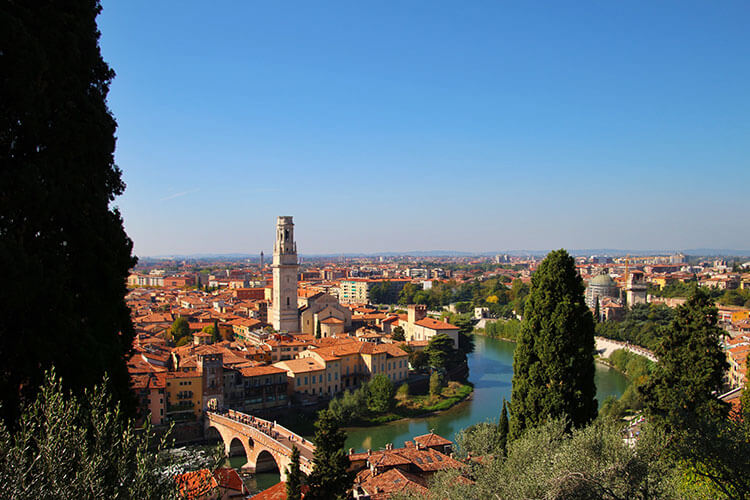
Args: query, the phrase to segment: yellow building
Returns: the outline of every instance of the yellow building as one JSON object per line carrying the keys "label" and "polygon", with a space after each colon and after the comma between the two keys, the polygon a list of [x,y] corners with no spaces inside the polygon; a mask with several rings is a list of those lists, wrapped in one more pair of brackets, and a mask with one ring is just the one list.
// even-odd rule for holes
{"label": "yellow building", "polygon": [[273,366],[286,370],[288,383],[288,390],[289,394],[296,392],[302,394],[320,395],[328,392],[326,384],[326,367],[315,359],[306,358],[304,359],[296,359],[277,362]]}
{"label": "yellow building", "polygon": [[331,379],[331,386],[324,389],[329,392],[336,393],[350,388],[357,387],[368,381],[374,376],[382,374],[388,377],[394,384],[405,381],[408,377],[408,354],[395,345],[389,344],[376,344],[368,342],[361,342],[354,339],[346,338],[323,347],[311,348],[298,354],[301,359],[311,358],[327,369],[326,380]]}
{"label": "yellow building", "polygon": [[202,413],[202,375],[196,371],[190,371],[186,372],[170,372],[166,373],[166,387],[167,399],[166,403],[167,409],[167,418],[171,420],[187,420],[200,417]]}

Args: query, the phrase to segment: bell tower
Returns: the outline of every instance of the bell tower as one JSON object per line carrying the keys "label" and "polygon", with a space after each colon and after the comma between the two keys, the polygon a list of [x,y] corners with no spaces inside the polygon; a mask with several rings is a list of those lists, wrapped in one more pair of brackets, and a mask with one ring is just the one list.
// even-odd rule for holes
{"label": "bell tower", "polygon": [[297,285],[298,265],[296,244],[294,240],[294,225],[291,216],[278,216],[272,266],[273,271],[272,320],[272,326],[278,331],[299,332],[299,316],[297,300]]}

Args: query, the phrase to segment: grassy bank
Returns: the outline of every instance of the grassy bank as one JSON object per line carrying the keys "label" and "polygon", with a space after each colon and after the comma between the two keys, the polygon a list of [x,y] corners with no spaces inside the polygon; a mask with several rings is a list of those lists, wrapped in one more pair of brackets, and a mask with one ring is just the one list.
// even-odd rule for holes
{"label": "grassy bank", "polygon": [[347,426],[373,426],[405,418],[413,418],[427,415],[434,412],[446,410],[467,399],[473,393],[473,386],[469,383],[449,382],[439,395],[411,395],[401,398],[397,398],[397,404],[390,412],[365,416],[354,420]]}

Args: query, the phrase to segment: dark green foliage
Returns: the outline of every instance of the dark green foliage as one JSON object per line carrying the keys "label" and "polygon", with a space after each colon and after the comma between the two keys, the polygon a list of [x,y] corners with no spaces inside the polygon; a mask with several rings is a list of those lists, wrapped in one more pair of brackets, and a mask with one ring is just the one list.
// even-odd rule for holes
{"label": "dark green foliage", "polygon": [[429,365],[429,357],[427,353],[423,350],[413,350],[409,355],[409,362],[412,368],[416,371],[422,371],[426,369]]}
{"label": "dark green foliage", "polygon": [[507,403],[505,399],[503,399],[501,414],[500,419],[498,425],[499,448],[504,456],[507,451],[507,442],[509,431],[509,423],[507,407]]}
{"label": "dark green foliage", "polygon": [[618,420],[622,419],[626,413],[626,409],[624,403],[614,395],[610,395],[605,398],[599,411],[600,417]]}
{"label": "dark green foliage", "polygon": [[309,491],[305,496],[305,500],[319,500],[342,499],[346,498],[347,491],[351,486],[354,477],[354,473],[346,471],[350,464],[349,459],[344,449],[346,434],[339,427],[337,420],[329,410],[323,410],[318,413],[314,443],[316,447],[313,459],[313,469],[308,478]]}
{"label": "dark green foliage", "polygon": [[316,323],[315,338],[321,338],[322,335],[321,330],[321,325],[319,319]]}
{"label": "dark green foliage", "polygon": [[717,326],[717,310],[709,296],[697,288],[685,305],[678,307],[675,316],[655,352],[660,359],[643,390],[647,412],[655,421],[669,430],[688,429],[697,416],[726,418],[726,406],[716,398],[722,387],[723,374],[727,367],[725,355],[720,345],[721,331]]}
{"label": "dark green foliage", "polygon": [[439,371],[435,371],[430,375],[429,385],[429,389],[430,395],[435,396],[440,394],[442,390],[444,381],[442,375]]}
{"label": "dark green foliage", "polygon": [[301,488],[304,475],[300,469],[300,453],[298,448],[294,445],[292,447],[291,461],[287,471],[286,472],[286,496],[287,500],[301,500],[302,496]]}
{"label": "dark green foliage", "polygon": [[6,281],[14,286],[1,287],[0,296],[3,319],[0,329],[0,389],[3,417],[11,423],[18,417],[21,398],[32,400],[42,382],[44,370],[54,365],[66,385],[80,395],[85,387],[92,387],[108,372],[115,400],[123,402],[128,413],[134,408],[126,365],[134,334],[125,300],[127,274],[137,261],[131,256],[132,242],[125,233],[119,211],[109,206],[125,189],[120,170],[114,163],[116,122],[107,107],[106,98],[114,73],[101,58],[96,18],[101,8],[97,0],[63,3],[37,2],[3,2],[0,6],[0,234],[0,256]]}
{"label": "dark green foliage", "polygon": [[61,379],[51,372],[37,394],[37,400],[23,410],[16,431],[11,433],[0,420],[0,498],[13,499],[73,498],[78,499],[113,498],[176,498],[176,489],[173,475],[161,473],[169,463],[159,452],[165,443],[150,443],[150,425],[142,432],[136,432],[132,422],[124,417],[105,389],[107,382],[84,392],[79,398],[63,391]]}
{"label": "dark green foliage", "polygon": [[512,438],[518,438],[525,429],[536,426],[552,418],[565,418],[575,427],[581,427],[590,422],[597,415],[596,390],[594,379],[594,322],[591,313],[585,304],[583,296],[584,286],[575,266],[574,260],[564,249],[549,253],[532,278],[532,284],[514,357],[514,372],[512,393],[510,430]]}
{"label": "dark green foliage", "polygon": [[438,334],[431,339],[424,351],[428,357],[430,366],[437,369],[445,370],[450,369],[464,362],[466,358],[464,354],[459,350],[455,349],[453,339],[446,334]]}
{"label": "dark green foliage", "polygon": [[381,413],[389,410],[394,406],[395,388],[389,377],[379,374],[372,378],[368,385],[368,394],[367,405],[369,410],[376,413]]}
{"label": "dark green foliage", "polygon": [[186,339],[190,340],[191,336],[188,319],[184,317],[180,316],[175,319],[170,329],[170,334],[173,340],[177,345],[182,339]]}
{"label": "dark green foliage", "polygon": [[395,341],[400,341],[402,342],[406,340],[405,337],[405,333],[403,327],[399,326],[395,327],[391,336],[392,340]]}
{"label": "dark green foliage", "polygon": [[329,404],[329,409],[333,417],[343,426],[347,425],[367,415],[368,409],[369,388],[366,384],[361,387],[353,391],[347,390],[340,396],[331,400]]}
{"label": "dark green foliage", "polygon": [[385,280],[369,287],[368,292],[370,304],[395,304],[399,299],[399,295],[397,287],[389,281]]}
{"label": "dark green foliage", "polygon": [[630,308],[622,321],[604,321],[596,324],[596,334],[603,337],[628,342],[645,347],[651,350],[655,349],[665,330],[674,316],[674,310],[664,305],[650,304],[637,304]]}

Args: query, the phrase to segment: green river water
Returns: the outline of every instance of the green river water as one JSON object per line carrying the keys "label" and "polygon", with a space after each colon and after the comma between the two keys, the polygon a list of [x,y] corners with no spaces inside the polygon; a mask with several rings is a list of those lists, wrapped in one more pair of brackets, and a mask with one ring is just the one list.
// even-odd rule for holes
{"label": "green river water", "polygon": [[[452,440],[458,430],[479,422],[498,418],[503,397],[510,401],[514,343],[475,335],[475,351],[469,355],[469,379],[474,385],[474,391],[471,399],[433,416],[393,422],[377,426],[347,429],[346,449],[353,448],[358,451],[383,449],[387,443],[393,443],[395,447],[401,447],[405,441],[431,431]],[[596,368],[597,397],[600,405],[608,395],[621,396],[627,386],[627,379],[618,371],[597,363]],[[271,486],[279,481],[279,473],[261,473],[245,480],[252,491],[258,491]],[[230,459],[231,466],[240,467],[245,461],[245,457],[234,457]]]}

